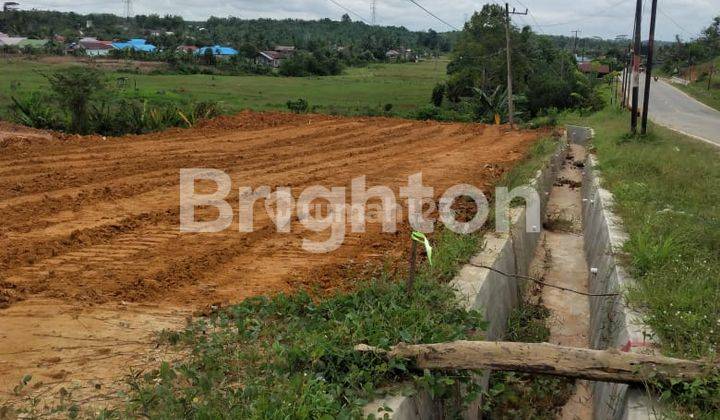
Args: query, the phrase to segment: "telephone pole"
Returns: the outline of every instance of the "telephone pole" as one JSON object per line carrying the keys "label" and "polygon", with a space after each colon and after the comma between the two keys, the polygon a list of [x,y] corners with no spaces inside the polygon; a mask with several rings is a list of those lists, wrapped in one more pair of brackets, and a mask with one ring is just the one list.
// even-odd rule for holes
{"label": "telephone pole", "polygon": [[569,32],[574,33],[573,51],[573,55],[576,59],[577,55],[577,49],[578,33],[582,31],[579,29],[576,30],[571,31]]}
{"label": "telephone pole", "polygon": [[132,0],[123,0],[124,6],[125,19],[129,21],[132,13]]}
{"label": "telephone pole", "polygon": [[509,9],[509,4],[505,2],[506,22],[506,45],[507,67],[507,88],[508,110],[508,118],[511,129],[514,129],[514,106],[512,84],[512,74],[511,51],[511,46],[510,27],[511,23],[510,19],[510,15],[528,15],[528,9],[526,9],[524,13],[516,12],[515,7],[511,12]]}
{"label": "telephone pole", "polygon": [[632,99],[631,132],[632,134],[636,134],[637,130],[639,99],[639,89],[640,75],[639,75],[641,56],[641,29],[642,7],[642,0],[637,0],[636,5],[635,22],[634,39],[633,58],[632,69],[633,73],[632,86]]}
{"label": "telephone pole", "polygon": [[653,62],[654,50],[654,42],[656,21],[657,5],[657,0],[652,0],[651,15],[650,28],[648,46],[648,52],[646,68],[646,72],[643,103],[641,132],[643,135],[647,133],[647,124],[649,109],[650,88],[651,86]]}

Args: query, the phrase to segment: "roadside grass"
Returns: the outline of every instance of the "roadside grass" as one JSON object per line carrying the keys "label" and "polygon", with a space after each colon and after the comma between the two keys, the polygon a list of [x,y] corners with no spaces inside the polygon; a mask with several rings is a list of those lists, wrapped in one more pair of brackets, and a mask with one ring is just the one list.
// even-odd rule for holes
{"label": "roadside grass", "polygon": [[[720,110],[720,58],[716,58],[714,64],[716,69],[709,91],[708,88],[708,80],[705,78],[689,84],[687,86],[679,84],[673,85],[701,102],[715,109]],[[704,65],[709,66],[711,62],[709,62]]]}
{"label": "roadside grass", "polygon": [[[373,64],[360,68],[348,68],[344,74],[336,76],[292,78],[268,76],[161,75],[108,72],[108,78],[113,86],[119,77],[128,77],[127,86],[117,91],[120,98],[146,100],[157,103],[183,104],[211,101],[220,103],[226,112],[233,113],[244,109],[261,110],[286,110],[287,100],[307,99],[313,112],[346,115],[359,115],[384,112],[386,104],[392,104],[393,113],[403,114],[429,103],[432,89],[436,83],[445,79],[447,61],[440,60],[415,63],[389,64]],[[48,73],[67,64],[45,64],[27,60],[5,60],[0,61],[0,71],[3,75],[0,85],[0,117],[7,118],[12,96],[23,96],[46,88],[47,84],[41,73]]]}
{"label": "roadside grass", "polygon": [[[354,290],[319,298],[302,291],[295,294],[252,298],[195,321],[185,331],[162,333],[161,345],[176,345],[189,349],[189,357],[174,366],[164,362],[158,369],[131,379],[127,405],[124,409],[105,413],[109,417],[144,416],[159,418],[354,418],[360,416],[363,405],[388,391],[384,387],[392,383],[405,383],[404,394],[424,389],[439,399],[450,398],[445,405],[446,415],[454,418],[465,402],[473,400],[480,388],[471,382],[475,372],[463,371],[438,372],[416,371],[406,360],[387,360],[376,355],[356,352],[352,347],[361,343],[386,348],[397,343],[426,343],[468,339],[481,340],[485,323],[478,311],[467,311],[459,305],[458,298],[449,283],[461,266],[481,249],[483,231],[468,236],[442,230],[433,235],[433,266],[423,259],[419,264],[415,288],[409,296],[405,287],[406,269],[380,266],[369,276],[348,280],[357,282]],[[533,174],[549,157],[557,143],[556,139],[543,139],[501,182],[516,178],[511,173]],[[456,400],[457,392],[462,387],[467,391],[462,402]]]}
{"label": "roadside grass", "polygon": [[[628,291],[629,302],[644,313],[646,321],[657,335],[663,354],[691,358],[706,357],[715,359],[720,335],[720,150],[656,125],[651,125],[651,133],[646,137],[633,138],[626,135],[629,128],[628,113],[609,107],[599,113],[583,118],[571,115],[565,117],[567,122],[594,127],[596,134],[594,142],[603,176],[603,186],[615,195],[615,210],[622,219],[630,237],[626,247],[629,268],[637,281],[637,286]],[[697,381],[691,384],[677,383],[662,396],[671,405],[678,404],[678,411],[703,416],[720,410],[720,395],[717,378],[710,378],[707,382]]]}

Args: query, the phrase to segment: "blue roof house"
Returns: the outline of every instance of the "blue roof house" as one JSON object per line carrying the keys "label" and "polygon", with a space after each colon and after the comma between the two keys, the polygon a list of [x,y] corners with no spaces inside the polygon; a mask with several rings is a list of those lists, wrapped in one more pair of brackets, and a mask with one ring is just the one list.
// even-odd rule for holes
{"label": "blue roof house", "polygon": [[145,39],[132,39],[127,42],[117,42],[112,44],[113,47],[117,49],[131,49],[137,52],[155,52],[158,48],[150,43],[149,45]]}
{"label": "blue roof house", "polygon": [[212,54],[216,56],[234,56],[239,54],[238,51],[230,47],[225,47],[218,45],[213,46],[207,46],[199,48],[195,53],[197,55],[205,55],[207,50],[212,51]]}

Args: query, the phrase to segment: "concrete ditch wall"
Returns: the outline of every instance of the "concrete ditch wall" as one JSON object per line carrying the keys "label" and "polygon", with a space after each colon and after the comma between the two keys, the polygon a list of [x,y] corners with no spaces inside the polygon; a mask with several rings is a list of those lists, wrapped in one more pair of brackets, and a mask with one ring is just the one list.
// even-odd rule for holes
{"label": "concrete ditch wall", "polygon": [[[508,318],[512,310],[519,305],[520,293],[518,280],[481,268],[468,264],[463,267],[451,283],[457,292],[462,304],[469,310],[480,310],[488,324],[486,340],[502,340],[505,334]],[[540,237],[540,226],[533,232],[527,232],[525,207],[511,209],[511,232],[505,234],[490,232],[485,235],[482,251],[471,259],[471,264],[488,266],[509,274],[527,275]],[[412,396],[391,396],[374,401],[365,407],[365,415],[374,415],[380,418],[386,414],[393,419],[405,420],[416,419],[426,420],[442,418],[441,408],[425,392]],[[530,183],[540,194],[541,204],[541,213],[544,217],[550,191],[567,152],[567,138],[564,137],[549,162]],[[479,401],[469,407],[466,418],[480,418]],[[488,384],[489,372],[480,379],[485,388]],[[389,408],[391,412],[382,411],[383,406]]]}
{"label": "concrete ditch wall", "polygon": [[[582,189],[583,199],[583,227],[585,239],[585,254],[590,271],[589,276],[590,294],[622,293],[632,284],[633,280],[618,262],[618,257],[622,254],[624,245],[628,238],[621,221],[612,211],[613,197],[611,193],[601,187],[602,180],[600,173],[596,169],[598,160],[592,155],[588,155],[585,167]],[[652,351],[654,344],[651,338],[653,334],[651,329],[643,323],[640,315],[626,304],[623,297],[592,297],[591,302],[590,344],[593,349],[617,349],[621,351],[643,352]],[[652,419],[659,418],[658,409],[642,389],[629,388],[627,385],[596,382],[593,385],[594,419]],[[571,140],[585,145],[593,136],[592,130],[579,127],[572,130],[576,137],[570,136]]]}

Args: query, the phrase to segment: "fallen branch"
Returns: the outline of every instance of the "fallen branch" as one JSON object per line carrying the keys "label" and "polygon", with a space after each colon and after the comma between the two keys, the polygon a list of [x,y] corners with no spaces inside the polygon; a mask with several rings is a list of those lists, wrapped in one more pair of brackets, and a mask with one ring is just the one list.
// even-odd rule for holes
{"label": "fallen branch", "polygon": [[389,358],[404,358],[415,359],[418,369],[454,370],[458,369],[479,370],[488,369],[550,375],[604,382],[633,383],[644,383],[652,380],[667,383],[672,379],[684,381],[691,381],[697,378],[705,378],[720,371],[718,363],[684,360],[655,355],[621,352],[617,350],[603,351],[559,346],[546,343],[525,343],[478,341],[457,341],[448,343],[413,345],[402,344],[395,346],[388,351],[365,345],[355,346],[356,351],[371,352],[384,355]]}

